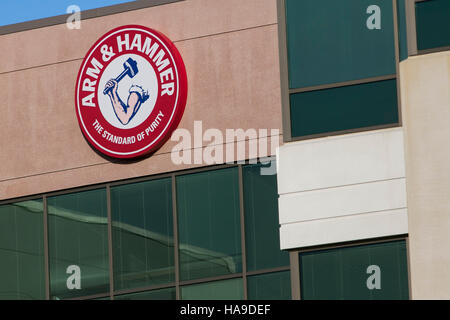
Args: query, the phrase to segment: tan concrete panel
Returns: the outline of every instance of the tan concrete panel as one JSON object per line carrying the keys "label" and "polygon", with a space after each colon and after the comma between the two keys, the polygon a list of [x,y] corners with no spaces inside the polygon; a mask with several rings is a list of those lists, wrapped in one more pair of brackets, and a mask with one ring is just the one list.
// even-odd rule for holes
{"label": "tan concrete panel", "polygon": [[138,24],[153,28],[165,34],[173,41],[177,41],[200,37],[254,27],[277,23],[276,0],[187,0],[181,2],[121,13],[92,19],[82,20],[81,29],[70,30],[63,24],[0,36],[0,73],[42,65],[81,58],[83,58],[87,51],[101,35],[116,27],[127,24]]}
{"label": "tan concrete panel", "polygon": [[203,130],[210,128],[216,128],[224,131],[227,128],[281,128],[281,98],[278,53],[277,26],[266,27],[209,37],[205,40],[185,41],[177,45],[186,63],[188,78],[189,91],[187,109],[179,127],[193,131],[194,120],[203,120]]}
{"label": "tan concrete panel", "polygon": [[75,112],[74,97],[74,90],[78,61],[62,64],[16,72],[0,76],[0,86],[6,94],[3,122],[0,128],[0,135],[9,138],[0,140],[0,160],[3,164],[0,169],[0,180],[88,165],[105,161],[93,151],[84,139],[79,128]]}
{"label": "tan concrete panel", "polygon": [[403,122],[405,130],[406,166],[409,233],[409,249],[412,299],[450,299],[450,249],[450,149],[449,145],[450,127],[450,51],[422,56],[413,57],[401,63],[400,70]]}
{"label": "tan concrete panel", "polygon": [[[201,167],[206,166],[207,164],[181,164],[177,165],[173,164],[170,153],[155,154],[149,159],[131,164],[122,164],[109,162],[65,170],[34,175],[10,180],[0,181],[0,200],[9,199],[18,197],[79,187],[120,180],[140,177]],[[237,160],[242,160],[249,159],[249,153],[251,146],[260,145],[260,140],[253,140],[246,143],[245,154],[243,158],[238,157]],[[275,156],[275,150],[270,150],[270,141],[267,141],[268,155]],[[274,174],[276,168],[267,168],[265,174]],[[238,154],[237,150],[238,144],[233,144],[232,148],[235,155]],[[274,138],[281,144],[283,139],[281,135]],[[224,155],[226,152],[227,144],[223,144],[222,148]],[[225,164],[218,162],[209,164],[208,165]]]}
{"label": "tan concrete panel", "polygon": [[[79,128],[75,112],[74,100],[75,82],[81,60],[57,64],[0,75],[0,86],[5,105],[3,122],[0,128],[0,135],[8,138],[0,140],[0,199],[4,199],[48,191],[175,170],[180,168],[162,157],[154,156],[137,162],[125,164],[113,164],[99,155],[88,145]],[[277,26],[275,25],[178,42],[178,47],[186,64],[189,86],[187,107],[179,128],[186,128],[193,134],[194,121],[203,120],[203,133],[209,128],[219,128],[225,136],[225,128],[236,129],[281,129],[281,107],[277,39]],[[155,155],[168,154],[178,142],[168,141]],[[36,175],[40,178],[30,178]]]}

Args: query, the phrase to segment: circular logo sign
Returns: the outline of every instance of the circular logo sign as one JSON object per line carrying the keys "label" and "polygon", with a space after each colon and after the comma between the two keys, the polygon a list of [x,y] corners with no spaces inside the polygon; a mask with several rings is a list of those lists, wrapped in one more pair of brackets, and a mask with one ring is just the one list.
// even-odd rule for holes
{"label": "circular logo sign", "polygon": [[114,158],[134,158],[155,152],[169,138],[171,133],[177,126],[183,114],[187,97],[187,79],[184,63],[178,51],[172,42],[161,33],[143,26],[129,25],[112,30],[100,38],[91,48],[85,57],[79,71],[76,87],[76,112],[81,130],[92,146],[102,153]]}

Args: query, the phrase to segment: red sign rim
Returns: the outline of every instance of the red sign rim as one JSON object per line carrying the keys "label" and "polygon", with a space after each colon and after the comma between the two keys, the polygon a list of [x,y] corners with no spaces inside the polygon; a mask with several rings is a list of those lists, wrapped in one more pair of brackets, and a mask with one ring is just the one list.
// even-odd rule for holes
{"label": "red sign rim", "polygon": [[[169,139],[172,133],[177,127],[184,113],[187,97],[187,87],[188,89],[186,70],[183,60],[178,50],[169,38],[160,32],[144,26],[138,25],[125,25],[113,29],[101,36],[90,48],[84,58],[78,72],[75,90],[75,109],[80,129],[87,140],[92,147],[99,152],[110,157],[122,159],[131,159],[146,156],[154,153]],[[125,32],[130,31],[137,30],[154,36],[167,50],[170,55],[174,65],[177,80],[176,101],[173,106],[171,116],[164,128],[156,138],[149,138],[145,141],[152,140],[147,145],[136,150],[123,152],[121,151],[111,150],[103,145],[101,139],[96,139],[92,137],[93,133],[88,130],[84,121],[82,108],[87,108],[80,105],[81,95],[80,96],[82,78],[85,74],[90,57],[100,45],[114,34],[121,32]],[[148,124],[153,113],[153,111],[144,122]],[[134,129],[122,129],[125,133]],[[98,101],[94,109],[99,109]],[[159,105],[155,105],[155,111]],[[99,82],[101,77],[98,78]]]}

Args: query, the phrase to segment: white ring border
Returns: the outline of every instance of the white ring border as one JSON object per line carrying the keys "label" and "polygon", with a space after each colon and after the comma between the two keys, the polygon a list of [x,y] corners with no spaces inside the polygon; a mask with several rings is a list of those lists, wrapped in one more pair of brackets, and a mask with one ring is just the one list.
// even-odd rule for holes
{"label": "white ring border", "polygon": [[143,29],[133,28],[123,28],[125,29],[118,30],[112,33],[105,38],[100,42],[91,50],[89,55],[85,58],[85,62],[81,68],[81,71],[80,75],[84,75],[84,72],[86,65],[90,59],[91,56],[101,44],[112,36],[120,32],[127,31],[137,31],[144,32],[152,36],[157,39],[164,47],[169,54],[173,63],[176,72],[177,88],[177,95],[173,111],[167,124],[163,130],[158,137],[154,139],[151,143],[140,149],[132,152],[118,152],[112,151],[104,147],[97,142],[90,134],[85,125],[84,120],[81,115],[79,101],[79,91],[81,79],[83,78],[82,76],[78,79],[77,88],[76,87],[77,93],[77,112],[79,116],[80,121],[83,127],[85,132],[95,144],[103,150],[116,155],[133,155],[142,151],[150,147],[166,132],[167,128],[171,122],[177,106],[178,102],[180,88],[179,83],[178,67],[176,64],[171,52],[167,47],[163,41],[156,35],[149,31]]}

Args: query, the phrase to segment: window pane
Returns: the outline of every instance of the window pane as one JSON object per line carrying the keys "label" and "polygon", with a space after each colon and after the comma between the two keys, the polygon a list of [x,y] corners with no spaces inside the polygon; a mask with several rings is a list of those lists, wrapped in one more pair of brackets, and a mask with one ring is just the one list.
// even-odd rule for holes
{"label": "window pane", "polygon": [[135,293],[123,295],[115,296],[114,299],[117,300],[176,300],[176,289],[174,288],[166,288],[164,289],[154,290],[145,292]]}
{"label": "window pane", "polygon": [[416,3],[416,18],[417,40],[418,49],[421,50],[450,46],[450,0],[430,0]]}
{"label": "window pane", "polygon": [[[392,1],[380,0],[301,0],[286,0],[288,57],[290,84],[291,89],[347,81],[392,74],[396,73],[394,30]],[[377,11],[373,11],[374,5],[378,7]],[[380,29],[372,27],[379,25]]]}
{"label": "window pane", "polygon": [[173,219],[172,204],[172,189],[171,178],[167,178],[120,186],[111,188],[113,231],[114,282],[114,289],[126,289],[172,282],[175,280],[174,273]]}
{"label": "window pane", "polygon": [[[247,270],[252,271],[289,265],[289,255],[287,251],[280,251],[279,232],[278,201],[277,178],[276,174],[270,175],[261,175],[263,165],[259,164],[243,166],[244,197],[246,240]],[[270,164],[275,166],[275,163]]]}
{"label": "window pane", "polygon": [[241,278],[204,283],[186,286],[181,287],[181,298],[184,300],[243,300],[243,284]]}
{"label": "window pane", "polygon": [[291,296],[290,271],[285,271],[283,272],[279,272],[259,275],[253,276],[248,277],[248,299],[253,300],[290,300]]}
{"label": "window pane", "polygon": [[45,282],[43,236],[43,205],[42,200],[33,200],[0,206],[0,300],[38,300],[45,299]]}
{"label": "window pane", "polygon": [[397,299],[408,299],[408,285],[406,247],[405,240],[392,242],[335,249],[300,254],[301,295],[303,299],[386,299],[390,300]]}
{"label": "window pane", "polygon": [[101,293],[107,293],[109,289],[108,231],[107,218],[106,189],[95,190],[52,197],[48,197],[49,247],[51,295],[52,299],[60,299],[91,295]]}
{"label": "window pane", "polygon": [[237,273],[242,271],[242,265],[240,231],[240,214],[238,176],[238,169],[234,167],[225,169],[180,176],[177,177],[177,205],[179,232],[179,238],[180,274],[181,280],[188,280]]}
{"label": "window pane", "polygon": [[290,96],[291,102],[291,116],[292,136],[297,137],[374,126],[392,124],[398,123],[398,109],[396,80],[389,80],[356,85],[293,94]]}

